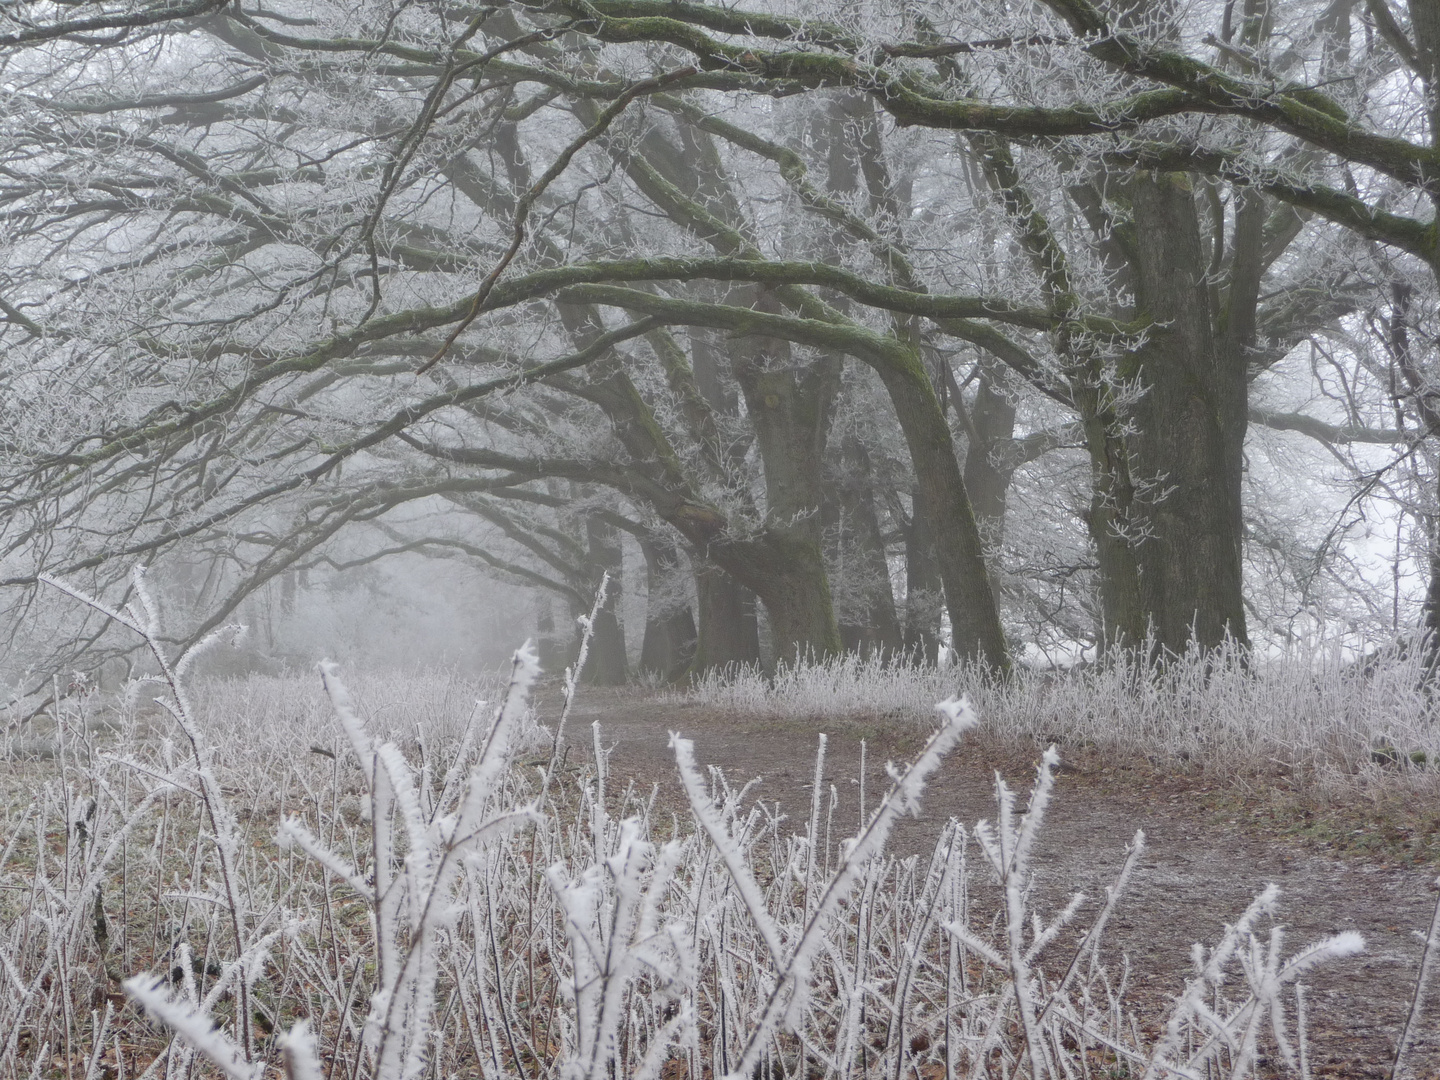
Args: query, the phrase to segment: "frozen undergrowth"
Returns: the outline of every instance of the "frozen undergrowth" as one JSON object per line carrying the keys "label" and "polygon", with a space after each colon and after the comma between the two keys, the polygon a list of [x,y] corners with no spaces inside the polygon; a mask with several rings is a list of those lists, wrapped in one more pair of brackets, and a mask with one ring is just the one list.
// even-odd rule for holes
{"label": "frozen undergrowth", "polygon": [[1282,764],[1323,782],[1367,773],[1391,783],[1398,774],[1425,791],[1440,787],[1440,707],[1422,691],[1418,657],[1371,664],[1369,672],[1336,661],[1316,664],[1275,662],[1250,668],[1198,656],[1181,657],[1158,675],[1120,656],[1110,663],[1069,671],[1021,670],[999,683],[965,667],[916,666],[850,655],[830,660],[781,666],[772,676],[749,668],[708,676],[677,697],[760,718],[928,718],[936,700],[962,692],[974,701],[994,737],[1093,746],[1193,761],[1212,771],[1221,772]]}
{"label": "frozen undergrowth", "polygon": [[[1026,810],[998,779],[996,822],[942,829],[929,858],[892,859],[883,852],[890,826],[921,799],[926,777],[977,718],[966,701],[945,700],[929,743],[912,766],[892,768],[893,788],[858,837],[835,832],[833,790],[816,792],[804,832],[793,836],[714,770],[702,771],[683,737],[671,741],[691,812],[686,820],[658,813],[650,793],[611,790],[602,752],[596,769],[568,770],[525,706],[537,667],[523,648],[496,705],[461,709],[446,719],[398,708],[381,722],[364,716],[329,667],[323,674],[333,717],[328,739],[297,715],[263,728],[237,724],[219,695],[201,710],[184,694],[183,661],[171,669],[156,646],[172,729],[158,739],[134,727],[104,738],[61,715],[61,745],[42,782],[9,802],[0,859],[0,1078],[182,1078],[216,1070],[236,1080],[258,1080],[272,1066],[296,1080],[442,1077],[631,1078],[1253,1076],[1260,1055],[1303,1076],[1307,1070],[1300,977],[1319,963],[1360,950],[1359,936],[1346,933],[1285,957],[1281,934],[1259,928],[1277,900],[1267,888],[1213,949],[1196,948],[1194,972],[1176,975],[1176,1005],[1149,1040],[1128,1012],[1101,934],[1138,860],[1144,837],[1116,856],[1116,885],[1089,907],[1079,897],[1056,914],[1033,910],[1029,889],[1035,838],[1051,801],[1055,754],[1045,754]],[[984,910],[970,898],[977,875],[1001,884],[999,910]],[[155,644],[152,611],[110,613]]]}

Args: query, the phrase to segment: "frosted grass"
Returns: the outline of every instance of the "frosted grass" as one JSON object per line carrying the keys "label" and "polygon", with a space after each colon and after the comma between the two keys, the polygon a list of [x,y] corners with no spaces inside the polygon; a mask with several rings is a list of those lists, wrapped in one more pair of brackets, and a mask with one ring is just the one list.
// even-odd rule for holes
{"label": "frosted grass", "polygon": [[[452,688],[376,702],[348,689],[333,666],[316,678],[328,703],[328,727],[300,695],[267,696],[276,684],[228,682],[188,695],[182,658],[168,666],[146,613],[117,613],[157,651],[170,729],[134,720],[100,735],[61,712],[56,757],[12,771],[0,852],[0,1078],[180,1080],[213,1072],[248,1080],[278,1069],[293,1080],[420,1080],[458,1075],[543,1080],[735,1080],[1093,1076],[1252,1077],[1260,1067],[1308,1073],[1301,977],[1364,946],[1345,933],[1293,951],[1264,919],[1277,907],[1277,890],[1266,887],[1213,949],[1195,945],[1193,972],[1175,974],[1175,1004],[1146,1028],[1131,1014],[1102,932],[1136,871],[1144,837],[1115,854],[1115,881],[1098,905],[1077,894],[1057,912],[1035,907],[1035,837],[1053,812],[1054,750],[1043,755],[1026,805],[997,777],[995,822],[945,825],[927,858],[889,858],[884,842],[896,819],[918,809],[928,775],[979,720],[971,702],[947,697],[930,712],[931,737],[913,764],[891,766],[891,788],[853,838],[832,835],[836,791],[816,792],[806,826],[795,834],[698,760],[682,735],[671,736],[689,813],[661,814],[651,793],[608,789],[602,738],[595,764],[568,770],[526,704],[537,666],[525,648],[482,706]],[[971,899],[983,880],[1000,884],[1001,906],[989,911]]]}
{"label": "frosted grass", "polygon": [[935,701],[960,693],[968,694],[986,718],[986,732],[995,738],[1123,749],[1129,752],[1187,760],[1211,772],[1224,772],[1280,764],[1321,779],[1362,774],[1391,777],[1400,772],[1424,788],[1436,786],[1440,765],[1440,708],[1423,689],[1418,658],[1383,658],[1368,671],[1329,658],[1266,662],[1246,669],[1231,658],[1183,657],[1158,674],[1120,656],[1110,663],[1065,671],[1020,670],[1000,683],[971,668],[919,666],[851,655],[823,661],[780,666],[771,676],[753,668],[706,675],[674,700],[700,703],[755,718],[925,721]]}
{"label": "frosted grass", "polygon": [[[81,1060],[132,1077],[188,1077],[202,1060],[235,1080],[254,1080],[276,1066],[295,1079],[337,1075],[405,1080],[461,1073],[542,1078],[824,1076],[1067,1076],[1094,1067],[1164,1076],[1251,1076],[1258,1046],[1298,1063],[1304,1049],[1283,1018],[1297,975],[1361,947],[1354,934],[1319,943],[1289,959],[1253,925],[1276,901],[1268,890],[1186,984],[1157,1044],[1145,1042],[1111,979],[1101,934],[1134,872],[1144,839],[1115,854],[1116,880],[1087,928],[1083,896],[1048,914],[1031,903],[1034,840],[1051,805],[1055,753],[1044,755],[1027,807],[998,779],[996,822],[944,826],[928,858],[888,859],[883,844],[896,819],[919,808],[926,778],[978,718],[966,701],[943,702],[932,738],[912,766],[892,769],[893,786],[858,835],[831,843],[821,794],[802,833],[788,835],[713,769],[705,776],[685,738],[673,739],[692,822],[658,820],[648,796],[599,802],[601,773],[587,769],[546,782],[518,762],[513,735],[535,734],[517,705],[535,666],[522,650],[501,706],[434,749],[443,773],[380,737],[331,668],[322,674],[345,755],[299,757],[268,786],[295,788],[277,813],[234,811],[235,834],[226,841],[209,826],[195,766],[161,738],[85,747],[77,728],[18,831],[46,837],[49,858],[21,841],[1,858],[0,989],[0,1076],[19,1078]],[[214,766],[225,810],[256,798],[257,776]],[[144,1026],[129,1008],[86,1011],[129,956],[121,990],[156,1026]],[[213,719],[201,727],[223,742],[212,759],[245,763],[246,730]],[[221,847],[246,854],[235,901],[213,886]],[[1002,885],[1003,905],[994,913],[974,906],[971,883],[986,877]],[[245,923],[245,954],[226,948],[225,924],[237,912]],[[243,983],[254,1009],[249,1033],[236,1007]],[[1062,930],[1079,928],[1078,943],[1060,948]]]}

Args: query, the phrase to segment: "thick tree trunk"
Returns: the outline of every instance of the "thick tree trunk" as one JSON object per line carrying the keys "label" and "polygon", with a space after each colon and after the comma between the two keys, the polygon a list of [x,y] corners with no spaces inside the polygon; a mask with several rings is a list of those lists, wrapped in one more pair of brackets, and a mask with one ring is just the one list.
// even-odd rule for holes
{"label": "thick tree trunk", "polygon": [[[844,650],[835,616],[821,544],[821,512],[824,454],[842,366],[841,360],[824,355],[804,365],[794,363],[789,341],[757,336],[736,343],[731,363],[755,429],[765,478],[765,533],[747,579],[765,605],[770,620],[777,659],[820,658]],[[761,310],[778,311],[779,306],[769,294],[760,290],[752,305]]]}
{"label": "thick tree trunk", "polygon": [[[1213,259],[1207,259],[1194,191],[1183,174],[1142,173],[1126,181],[1102,172],[1097,183],[1072,186],[1072,195],[1096,231],[1101,252],[1135,299],[1132,315],[1149,323],[1145,341],[1109,373],[1110,361],[1062,328],[1058,338],[1071,370],[1068,386],[1085,428],[1092,467],[1092,501],[1086,518],[1100,564],[1101,640],[1108,645],[1134,643],[1151,631],[1158,652],[1182,653],[1192,641],[1209,651],[1230,637],[1246,643],[1241,574],[1240,472],[1246,421],[1247,369],[1254,337],[1262,247],[1263,205],[1253,193],[1237,195],[1237,226],[1231,252],[1228,296],[1222,301],[1224,209],[1212,224]],[[1048,223],[1025,191],[1007,146],[995,139],[976,138],[988,176],[1003,198],[1057,314],[1074,312],[1081,301]],[[1106,191],[1125,197],[1117,219]]]}
{"label": "thick tree trunk", "polygon": [[[945,414],[919,354],[914,329],[898,322],[892,332],[912,347],[903,359],[896,354],[876,368],[888,391],[907,442],[926,513],[930,514],[929,531],[951,621],[954,645],[961,657],[1002,671],[1008,669],[1009,657],[995,596],[986,567],[974,511],[961,474]],[[833,146],[845,145],[850,152],[828,156],[833,186],[838,190],[864,187],[873,213],[888,216],[898,224],[909,220],[908,206],[899,200],[902,188],[893,182],[879,136],[884,125],[872,99],[862,94],[848,94],[836,99],[832,116],[849,128],[835,131]]]}
{"label": "thick tree trunk", "polygon": [[682,678],[694,659],[697,645],[697,630],[690,603],[675,595],[681,568],[681,554],[667,540],[641,540],[641,547],[646,559],[648,588],[646,624],[640,659],[640,669],[670,683]]}
{"label": "thick tree trunk", "polygon": [[563,671],[570,661],[568,642],[557,635],[553,607],[553,598],[548,592],[537,591],[535,595],[535,631],[537,654],[543,671],[557,674]]}
{"label": "thick tree trunk", "polygon": [[877,367],[897,413],[910,453],[923,508],[927,512],[957,653],[963,660],[980,662],[998,670],[1008,670],[1009,657],[999,613],[989,583],[980,536],[957,461],[954,444],[929,377],[917,353],[911,352],[906,363],[896,359]]}
{"label": "thick tree trunk", "polygon": [[969,430],[973,435],[972,444],[967,450],[964,469],[964,482],[982,540],[991,549],[1002,542],[1008,489],[1014,472],[1014,467],[996,457],[1014,440],[1016,407],[987,371],[981,371],[973,404],[969,408]]}
{"label": "thick tree trunk", "polygon": [[628,665],[625,649],[624,631],[615,609],[616,601],[607,599],[607,604],[596,614],[586,665],[583,674],[584,681],[593,685],[604,686],[622,686],[628,682]]}
{"label": "thick tree trunk", "polygon": [[[1189,180],[1181,174],[1139,176],[1127,185],[1132,221],[1114,229],[1109,248],[1136,300],[1131,316],[1151,323],[1144,344],[1120,361],[1118,385],[1100,386],[1093,374],[1072,383],[1086,433],[1092,468],[1092,501],[1086,518],[1099,566],[1102,645],[1133,647],[1149,636],[1158,655],[1180,654],[1193,644],[1208,652],[1229,639],[1248,645],[1242,585],[1243,527],[1241,492],[1249,371],[1256,338],[1256,313],[1263,265],[1264,201],[1255,193],[1237,193],[1235,227],[1230,250],[1205,250],[1197,201]],[[1103,222],[1098,196],[1080,189],[1076,197],[1091,200],[1091,217]],[[1210,222],[1215,247],[1222,245],[1224,219]]]}
{"label": "thick tree trunk", "polygon": [[[724,542],[724,522],[697,521],[693,506],[677,505],[665,512],[705,558],[711,558],[755,590],[769,611],[779,654],[838,652],[842,647],[817,542],[805,537],[807,516],[818,514],[819,484],[802,475],[784,475],[812,463],[817,471],[828,423],[829,400],[805,391],[786,404],[785,394],[760,386],[759,375],[783,375],[800,392],[800,382],[832,362],[828,357],[797,375],[772,357],[740,355],[737,371],[757,433],[767,477],[766,529],[759,542]],[[891,349],[892,339],[877,337],[862,359],[879,369],[904,428],[919,481],[932,512],[939,564],[958,647],[964,656],[1004,669],[1008,664],[1004,635],[989,587],[977,532],[945,419],[913,342]],[[702,217],[667,194],[632,154],[616,153],[634,181],[676,219],[729,255],[748,251],[754,243],[744,232]],[[778,314],[781,306],[770,290],[755,290],[757,308]],[[814,307],[814,296],[791,289],[788,304],[807,311]],[[743,355],[752,351],[745,343],[756,338],[740,337],[734,344]],[[794,430],[784,430],[789,416],[801,422]],[[759,353],[779,351],[759,340]],[[657,147],[656,162],[670,151]],[[824,410],[813,409],[815,401],[824,401]],[[765,448],[772,438],[778,453]]]}
{"label": "thick tree trunk", "polygon": [[912,493],[912,513],[905,530],[906,576],[906,592],[903,646],[913,661],[933,661],[938,653],[943,605],[943,590],[930,529],[931,516],[925,507],[923,493],[917,488]]}
{"label": "thick tree trunk", "polygon": [[874,483],[867,451],[857,438],[850,436],[844,442],[841,459],[842,475],[838,484],[838,528],[837,549],[832,557],[833,577],[844,574],[854,591],[849,620],[841,618],[841,631],[846,649],[864,654],[894,655],[902,648],[902,636],[879,519],[874,504]]}
{"label": "thick tree trunk", "polygon": [[[998,386],[989,371],[982,371],[973,401],[968,410],[967,430],[969,441],[964,464],[964,482],[971,501],[982,543],[988,555],[987,565],[992,593],[998,608],[1002,597],[997,566],[997,555],[1003,540],[1007,497],[1015,466],[1007,457],[1014,440],[1016,409],[1010,398]],[[957,402],[957,407],[964,408],[964,402]]]}
{"label": "thick tree trunk", "polygon": [[761,656],[754,595],[722,569],[696,562],[695,574],[698,622],[696,651],[691,671],[696,674],[738,666],[759,665]]}
{"label": "thick tree trunk", "polygon": [[1100,614],[1098,642],[1102,652],[1115,648],[1135,648],[1144,640],[1149,622],[1140,594],[1138,559],[1135,540],[1134,491],[1130,476],[1130,452],[1125,439],[1117,432],[1120,422],[1111,411],[1086,410],[1084,423],[1091,464],[1091,502],[1084,519],[1096,552]]}
{"label": "thick tree trunk", "polygon": [[680,681],[690,669],[696,653],[698,632],[692,610],[687,604],[662,617],[647,621],[640,660],[640,669],[666,682]]}
{"label": "thick tree trunk", "polygon": [[1137,308],[1154,323],[1135,358],[1143,394],[1133,411],[1138,428],[1130,443],[1134,453],[1138,501],[1142,504],[1146,529],[1138,539],[1139,593],[1159,647],[1180,654],[1192,639],[1202,650],[1212,650],[1229,638],[1248,645],[1243,597],[1241,487],[1247,392],[1244,348],[1219,348],[1206,280],[1206,264],[1193,193],[1186,177],[1174,174],[1133,182]]}
{"label": "thick tree trunk", "polygon": [[840,653],[844,649],[835,615],[823,556],[818,539],[769,537],[763,547],[770,565],[754,576],[756,591],[768,614],[776,661],[789,663],[822,658]]}

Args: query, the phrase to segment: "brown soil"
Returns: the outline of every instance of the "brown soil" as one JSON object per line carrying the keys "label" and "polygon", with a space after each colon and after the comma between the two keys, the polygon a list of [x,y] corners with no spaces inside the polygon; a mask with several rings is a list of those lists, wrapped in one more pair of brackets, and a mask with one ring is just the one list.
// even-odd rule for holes
{"label": "brown soil", "polygon": [[[1287,928],[1287,954],[1330,933],[1358,929],[1368,944],[1361,957],[1327,966],[1306,979],[1313,1075],[1386,1078],[1411,998],[1425,932],[1436,904],[1433,830],[1394,822],[1394,807],[1382,808],[1373,800],[1324,808],[1278,781],[1251,777],[1244,785],[1173,771],[1144,759],[1061,747],[1063,762],[1038,852],[1040,910],[1056,910],[1077,888],[1095,899],[1114,878],[1136,829],[1146,831],[1147,853],[1107,934],[1112,970],[1123,951],[1131,962],[1131,1002],[1143,1024],[1160,1024],[1190,967],[1191,942],[1212,944],[1269,881],[1281,886],[1278,920]],[[721,766],[731,783],[760,778],[754,796],[779,806],[800,829],[808,812],[818,731],[829,735],[826,779],[841,791],[836,820],[852,832],[858,817],[860,742],[866,743],[866,793],[871,808],[886,787],[885,761],[910,759],[929,733],[904,720],[781,720],[740,717],[697,704],[668,704],[642,692],[585,689],[577,702],[567,735],[571,764],[590,758],[591,723],[598,720],[610,755],[613,791],[630,779],[645,788],[657,783],[664,801],[681,802],[666,734],[673,729],[694,740],[699,762]],[[1003,745],[972,736],[946,763],[927,795],[920,819],[906,821],[891,847],[900,854],[924,849],[952,815],[968,824],[994,816],[993,777],[997,769],[1024,798],[1033,780],[1038,747]],[[1440,1077],[1440,987],[1431,987],[1431,1004],[1407,1061],[1415,1077]],[[1411,808],[1406,821],[1434,820],[1433,810]],[[541,701],[543,716],[554,717],[553,702]]]}

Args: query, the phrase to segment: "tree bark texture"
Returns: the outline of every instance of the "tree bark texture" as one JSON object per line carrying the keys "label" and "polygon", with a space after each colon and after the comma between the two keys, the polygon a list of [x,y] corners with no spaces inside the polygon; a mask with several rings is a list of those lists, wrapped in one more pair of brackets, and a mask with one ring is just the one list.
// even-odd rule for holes
{"label": "tree bark texture", "polygon": [[[834,403],[840,387],[841,360],[824,354],[806,363],[796,363],[789,341],[757,336],[735,342],[731,366],[755,428],[765,479],[765,526],[767,558],[751,569],[762,573],[753,584],[770,618],[777,661],[829,656],[843,651],[821,545],[821,511],[824,459]],[[779,308],[763,291],[752,305],[761,310]]]}
{"label": "tree bark texture", "polygon": [[[1194,193],[1188,179],[1178,173],[1137,178],[1130,186],[1134,218],[1131,242],[1137,310],[1152,323],[1145,342],[1123,362],[1121,375],[1134,377],[1141,395],[1130,411],[1135,423],[1126,495],[1132,500],[1122,530],[1134,555],[1135,595],[1158,648],[1181,654],[1191,641],[1208,651],[1230,638],[1248,645],[1242,583],[1241,483],[1247,400],[1246,333],[1217,335]],[[1114,582],[1123,615],[1115,621],[1129,637],[1140,629],[1125,608],[1131,597],[1128,583]],[[1102,555],[1102,567],[1128,576],[1132,569],[1122,556],[1110,562]],[[1243,301],[1231,314],[1243,322]],[[1240,230],[1239,245],[1251,239]]]}
{"label": "tree bark texture", "polygon": [[840,461],[840,474],[834,486],[834,542],[830,557],[833,574],[852,593],[847,618],[842,610],[841,633],[845,648],[866,655],[893,656],[902,649],[902,634],[891,583],[885,545],[875,504],[874,479],[867,450],[858,438],[852,435],[844,439]]}
{"label": "tree bark texture", "polygon": [[876,367],[895,407],[908,446],[922,499],[918,510],[928,515],[928,528],[935,547],[937,565],[951,619],[954,647],[961,658],[1006,670],[1009,661],[1003,628],[989,583],[980,536],[955,453],[954,442],[928,375],[917,353],[908,350],[905,361],[897,357]]}
{"label": "tree bark texture", "polygon": [[697,674],[743,666],[757,665],[762,661],[754,594],[717,566],[697,564],[695,574],[698,619],[696,652],[691,671]]}
{"label": "tree bark texture", "polygon": [[682,568],[680,551],[663,538],[640,540],[646,561],[648,589],[646,623],[640,658],[640,669],[666,682],[678,681],[688,671],[695,657],[697,645],[697,630],[691,605],[674,595]]}
{"label": "tree bark texture", "polygon": [[1002,542],[1008,491],[1015,467],[1001,456],[1014,440],[1016,406],[988,371],[981,371],[973,401],[969,407],[968,433],[972,438],[965,457],[964,480],[982,540],[990,548],[996,547]]}

